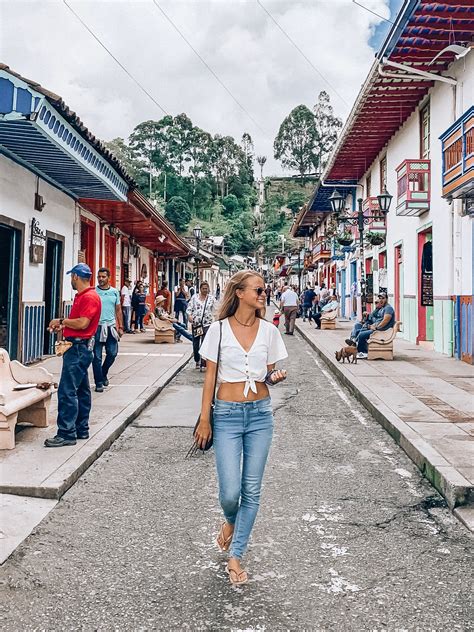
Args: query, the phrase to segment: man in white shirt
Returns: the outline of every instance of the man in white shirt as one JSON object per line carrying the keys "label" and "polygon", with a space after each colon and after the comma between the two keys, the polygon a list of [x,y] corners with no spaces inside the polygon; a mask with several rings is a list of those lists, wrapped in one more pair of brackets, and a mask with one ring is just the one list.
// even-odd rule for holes
{"label": "man in white shirt", "polygon": [[285,317],[285,334],[289,335],[293,335],[294,331],[295,321],[298,309],[298,294],[289,286],[283,293],[280,300],[280,308],[283,312]]}
{"label": "man in white shirt", "polygon": [[131,312],[131,298],[132,292],[131,287],[131,283],[130,279],[124,279],[124,285],[121,290],[121,298],[124,327],[125,333],[133,333],[130,326]]}

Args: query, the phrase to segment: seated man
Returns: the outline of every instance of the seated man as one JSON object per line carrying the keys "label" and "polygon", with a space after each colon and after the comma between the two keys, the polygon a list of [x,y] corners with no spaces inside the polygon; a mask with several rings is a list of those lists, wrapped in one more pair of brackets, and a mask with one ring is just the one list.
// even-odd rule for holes
{"label": "seated man", "polygon": [[314,319],[316,323],[316,328],[321,330],[321,319],[324,314],[336,310],[339,306],[339,304],[336,296],[331,296],[329,302],[325,303],[320,312],[314,315]]}
{"label": "seated man", "polygon": [[374,318],[374,323],[369,325],[368,329],[360,329],[357,340],[358,359],[367,359],[368,355],[368,340],[373,332],[377,330],[384,331],[393,328],[395,324],[395,312],[392,306],[388,304],[387,294],[381,293],[378,297],[378,307],[372,314]]}
{"label": "seated man", "polygon": [[186,328],[178,322],[178,320],[167,313],[162,305],[166,300],[166,296],[157,296],[155,303],[155,315],[158,320],[164,321],[171,324],[175,331],[175,337],[177,342],[180,342],[181,335],[192,342],[193,338],[192,334],[188,332]]}
{"label": "seated man", "polygon": [[381,307],[381,303],[377,300],[375,304],[375,308],[370,314],[364,310],[361,321],[356,322],[351,332],[350,338],[347,338],[345,341],[347,345],[352,346],[357,346],[357,342],[358,336],[361,330],[367,330],[369,326],[375,323],[378,317],[378,312]]}

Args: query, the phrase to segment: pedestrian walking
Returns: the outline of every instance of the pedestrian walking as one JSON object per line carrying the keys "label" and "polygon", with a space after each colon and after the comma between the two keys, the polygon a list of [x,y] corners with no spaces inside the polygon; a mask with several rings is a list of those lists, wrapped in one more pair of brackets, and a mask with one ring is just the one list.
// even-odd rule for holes
{"label": "pedestrian walking", "polygon": [[218,282],[216,288],[215,297],[216,301],[218,301],[220,300],[221,292],[220,284]]}
{"label": "pedestrian walking", "polygon": [[305,322],[307,317],[311,323],[312,315],[313,305],[316,299],[316,294],[313,288],[308,285],[303,293],[303,301],[302,299],[303,307],[303,322]]}
{"label": "pedestrian walking", "polygon": [[142,334],[146,332],[144,325],[144,318],[147,312],[146,295],[143,282],[138,282],[133,294],[132,299],[132,306],[134,310],[135,314],[135,331],[139,330]]}
{"label": "pedestrian walking", "polygon": [[193,340],[193,351],[196,368],[202,368],[205,364],[200,355],[199,350],[211,324],[214,320],[214,312],[216,304],[216,299],[210,293],[210,285],[205,281],[201,283],[199,293],[192,296],[187,309],[187,314],[192,326]]}
{"label": "pedestrian walking", "polygon": [[130,279],[125,279],[124,284],[121,290],[121,298],[122,310],[124,329],[125,333],[129,334],[133,332],[131,328],[131,310],[132,312],[131,302],[132,296],[131,283]]}
{"label": "pedestrian walking", "polygon": [[[98,269],[97,279],[98,283],[96,290],[101,302],[101,313],[98,327],[95,336],[93,367],[93,372],[96,392],[104,392],[104,386],[109,385],[108,374],[109,370],[113,364],[118,353],[118,346],[120,338],[123,334],[123,328],[120,296],[118,290],[110,285],[110,270],[106,267]],[[105,360],[102,362],[104,348],[105,350]]]}
{"label": "pedestrian walking", "polygon": [[298,295],[290,285],[282,294],[280,301],[280,308],[283,312],[285,319],[285,334],[290,335],[294,334],[295,321],[298,309]]}
{"label": "pedestrian walking", "polygon": [[271,297],[272,289],[271,291],[271,287],[268,283],[265,289],[266,299],[266,305],[268,306],[270,305]]}
{"label": "pedestrian walking", "polygon": [[95,288],[90,286],[92,272],[88,265],[80,263],[67,272],[71,277],[72,288],[77,292],[68,318],[53,319],[49,324],[49,329],[54,332],[62,332],[65,340],[72,344],[63,356],[63,362],[58,392],[57,434],[53,437],[45,440],[44,445],[51,448],[75,445],[77,439],[89,439],[89,418],[91,407],[91,394],[88,376],[88,370],[93,358],[94,335],[97,329],[101,312],[101,302]]}
{"label": "pedestrian walking", "polygon": [[[262,277],[253,271],[247,270],[236,273],[227,283],[218,316],[219,321],[212,324],[201,348],[201,355],[209,362],[204,384],[200,420],[195,433],[196,442],[203,448],[212,434],[219,485],[219,499],[225,518],[217,537],[217,542],[222,551],[229,551],[227,570],[231,584],[238,585],[248,582],[248,576],[241,564],[259,507],[262,480],[273,434],[273,413],[268,387],[285,379],[287,372],[274,369],[277,362],[287,357],[286,349],[278,329],[264,319],[265,305],[265,285]],[[213,429],[210,423],[211,405],[214,398],[216,383],[218,388],[213,411]]]}
{"label": "pedestrian walking", "polygon": [[175,301],[174,308],[175,314],[175,318],[179,321],[180,314],[182,317],[183,325],[187,328],[188,323],[186,314],[187,306],[190,296],[188,289],[185,283],[184,279],[179,279],[179,285],[174,289]]}

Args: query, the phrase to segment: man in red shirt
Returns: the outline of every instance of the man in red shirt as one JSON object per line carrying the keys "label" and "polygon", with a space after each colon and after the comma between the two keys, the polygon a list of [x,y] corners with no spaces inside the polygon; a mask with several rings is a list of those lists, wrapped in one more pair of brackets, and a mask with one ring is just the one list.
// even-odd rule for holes
{"label": "man in red shirt", "polygon": [[163,306],[164,310],[169,313],[171,312],[171,293],[169,289],[168,290],[168,285],[167,281],[163,281],[162,284],[161,289],[157,291],[156,295],[156,299],[159,296],[163,296],[165,298],[165,302]]}
{"label": "man in red shirt", "polygon": [[88,370],[93,358],[94,337],[98,326],[101,310],[101,301],[94,287],[90,287],[92,272],[88,265],[79,263],[66,273],[71,275],[71,285],[77,292],[68,318],[53,319],[49,324],[49,330],[56,332],[63,331],[64,338],[73,344],[63,356],[63,364],[58,391],[57,435],[44,441],[45,447],[59,447],[75,445],[77,439],[89,439],[89,417],[91,406],[91,394],[88,376]]}

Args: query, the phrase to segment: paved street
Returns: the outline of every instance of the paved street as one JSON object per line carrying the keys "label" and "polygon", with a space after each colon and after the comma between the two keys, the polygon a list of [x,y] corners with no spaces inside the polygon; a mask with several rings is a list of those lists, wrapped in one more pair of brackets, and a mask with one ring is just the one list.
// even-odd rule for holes
{"label": "paved street", "polygon": [[224,573],[225,559],[212,542],[220,519],[212,453],[188,462],[182,459],[190,443],[190,430],[181,425],[193,423],[190,402],[197,401],[202,375],[189,364],[164,392],[68,492],[49,516],[0,569],[0,577],[5,594],[1,630],[324,630],[472,630],[472,536],[451,514],[445,503],[391,438],[337,383],[311,349],[299,336],[285,338],[290,352],[288,381],[280,388],[275,421],[276,432],[266,477],[262,506],[246,561],[251,578],[249,585],[232,589]]}

